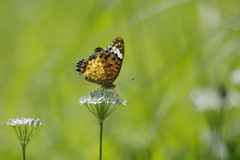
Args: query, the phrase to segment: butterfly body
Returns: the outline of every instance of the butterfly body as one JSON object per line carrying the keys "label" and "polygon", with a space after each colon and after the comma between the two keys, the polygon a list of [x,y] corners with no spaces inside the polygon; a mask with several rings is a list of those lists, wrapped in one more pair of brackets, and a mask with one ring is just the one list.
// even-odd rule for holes
{"label": "butterfly body", "polygon": [[76,66],[76,71],[80,74],[84,76],[87,81],[101,85],[102,88],[107,89],[112,89],[116,87],[113,83],[116,79],[121,69],[122,64],[124,56],[124,42],[122,38],[118,37],[116,37],[108,47],[104,48],[99,47],[95,49],[93,54],[87,59],[83,59],[78,62]]}

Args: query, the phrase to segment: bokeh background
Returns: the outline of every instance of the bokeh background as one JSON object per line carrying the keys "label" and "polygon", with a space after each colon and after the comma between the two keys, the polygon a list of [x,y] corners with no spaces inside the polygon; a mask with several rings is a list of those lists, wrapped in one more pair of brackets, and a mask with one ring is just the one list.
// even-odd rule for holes
{"label": "bokeh background", "polygon": [[[184,160],[205,159],[209,153],[204,153],[205,146],[201,139],[203,131],[209,129],[204,115],[195,110],[190,98],[193,90],[207,86],[216,89],[220,86],[224,86],[226,91],[238,91],[240,87],[232,83],[231,78],[232,71],[239,67],[240,53],[240,0],[151,0],[122,0],[80,1],[72,0],[68,1],[60,0],[1,0],[0,5],[0,87],[0,160],[6,160],[21,159],[22,155],[17,138],[12,128],[6,124],[9,118],[23,117],[40,118],[43,124],[38,129],[27,148],[27,159],[41,160],[45,159],[54,160],[73,160],[77,159],[88,160],[98,159],[99,145],[99,126],[96,119],[85,106],[80,106],[78,99],[99,87],[86,81],[83,76],[79,75],[75,70],[75,63],[90,56],[96,47],[107,47],[115,37],[123,37],[125,44],[125,57],[122,69],[115,83],[122,82],[133,78],[136,80],[119,84],[116,89],[117,93],[127,100],[127,106],[122,106],[107,119],[104,124],[103,151],[103,159],[108,160]],[[234,156],[228,159],[240,159],[240,146],[236,143],[240,141],[239,120],[240,111],[237,107],[228,110],[223,129],[223,136],[227,136],[234,144],[226,147],[234,149]],[[235,136],[229,136],[234,130]]]}

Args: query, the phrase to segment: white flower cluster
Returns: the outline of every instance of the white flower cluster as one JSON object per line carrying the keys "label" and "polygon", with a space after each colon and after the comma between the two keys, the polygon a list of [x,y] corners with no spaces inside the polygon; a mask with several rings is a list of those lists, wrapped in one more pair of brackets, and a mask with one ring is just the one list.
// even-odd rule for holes
{"label": "white flower cluster", "polygon": [[232,82],[235,84],[240,85],[240,68],[235,69],[232,73]]}
{"label": "white flower cluster", "polygon": [[13,118],[8,120],[7,124],[11,126],[28,125],[31,126],[40,126],[41,124],[40,119],[34,120],[36,119],[30,118],[26,118],[22,117],[21,119],[17,118]]}
{"label": "white flower cluster", "polygon": [[224,104],[231,107],[239,107],[240,105],[240,94],[236,92],[231,92],[227,93],[225,98],[221,97],[220,93],[217,91],[212,89],[206,88],[204,89],[195,90],[192,94],[192,101],[195,107],[198,111],[203,112],[207,110],[219,110],[222,106]]}
{"label": "white flower cluster", "polygon": [[25,148],[27,145],[31,140],[34,134],[38,127],[39,126],[41,125],[40,119],[34,120],[36,119],[30,118],[26,118],[22,117],[21,119],[17,118],[13,118],[8,120],[7,124],[13,127],[17,136],[19,140],[19,143],[20,147]]}
{"label": "white flower cluster", "polygon": [[113,92],[106,90],[94,90],[94,92],[90,92],[90,94],[86,96],[80,97],[79,101],[81,105],[84,104],[88,103],[89,104],[99,104],[103,103],[108,104],[113,104],[113,105],[117,104],[121,104],[126,105],[126,101],[117,94]]}

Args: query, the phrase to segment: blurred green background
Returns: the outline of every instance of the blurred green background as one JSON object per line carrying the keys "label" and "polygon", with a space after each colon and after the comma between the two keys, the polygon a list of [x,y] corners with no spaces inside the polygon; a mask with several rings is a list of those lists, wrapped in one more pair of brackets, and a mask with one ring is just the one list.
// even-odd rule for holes
{"label": "blurred green background", "polygon": [[[135,80],[120,84],[116,89],[117,93],[127,100],[127,106],[122,106],[104,122],[103,160],[182,160],[189,160],[200,159],[198,151],[201,146],[201,132],[208,127],[204,116],[196,112],[192,105],[190,97],[192,90],[205,86],[217,87],[222,84],[229,90],[235,90],[239,89],[231,83],[231,71],[239,67],[240,53],[240,0],[147,0],[121,0],[81,1],[71,0],[67,1],[59,0],[1,0],[0,5],[0,69],[0,81],[1,85],[0,94],[0,160],[21,159],[22,155],[17,138],[12,128],[6,125],[7,119],[19,117],[40,118],[43,124],[38,129],[27,148],[27,159],[41,160],[45,159],[54,160],[89,160],[98,159],[99,135],[99,126],[96,119],[85,106],[80,106],[78,99],[99,87],[86,81],[75,70],[75,65],[79,60],[90,57],[96,47],[105,47],[110,44],[113,39],[119,36],[125,40],[125,59],[116,83],[134,78]],[[230,111],[223,134],[228,134],[232,129],[239,130],[240,110],[236,108]],[[239,141],[240,135],[238,131],[233,140]],[[235,150],[240,153],[240,146]]]}

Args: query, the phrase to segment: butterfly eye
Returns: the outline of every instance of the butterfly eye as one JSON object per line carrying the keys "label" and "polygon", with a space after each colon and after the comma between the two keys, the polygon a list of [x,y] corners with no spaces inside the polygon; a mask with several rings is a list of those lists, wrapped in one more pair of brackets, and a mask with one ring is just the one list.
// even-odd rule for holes
{"label": "butterfly eye", "polygon": [[101,52],[103,49],[104,48],[98,47],[94,50],[94,53]]}

